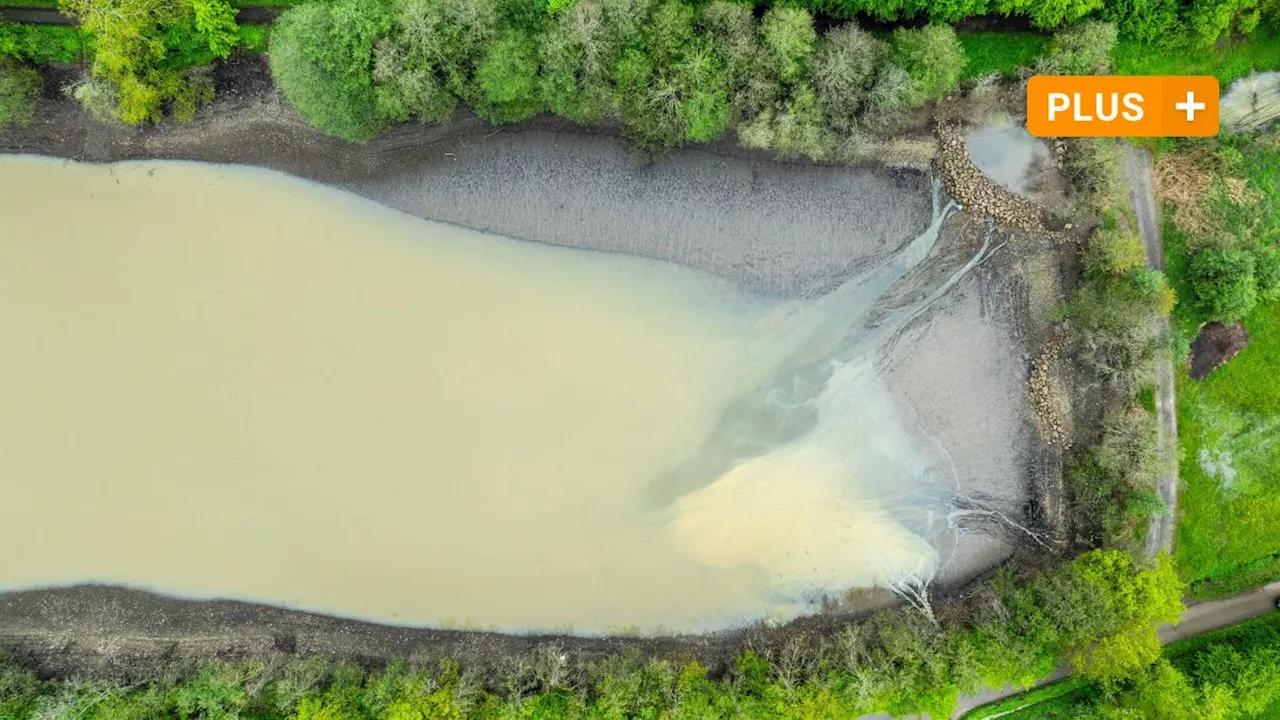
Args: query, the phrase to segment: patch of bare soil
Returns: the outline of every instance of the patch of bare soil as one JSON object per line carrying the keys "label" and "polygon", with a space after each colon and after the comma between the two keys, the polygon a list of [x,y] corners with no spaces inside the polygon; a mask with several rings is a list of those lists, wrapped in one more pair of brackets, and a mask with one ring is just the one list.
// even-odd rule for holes
{"label": "patch of bare soil", "polygon": [[1205,324],[1191,346],[1190,375],[1194,380],[1202,380],[1219,367],[1227,362],[1247,346],[1249,335],[1242,322],[1238,321],[1229,325],[1213,322]]}

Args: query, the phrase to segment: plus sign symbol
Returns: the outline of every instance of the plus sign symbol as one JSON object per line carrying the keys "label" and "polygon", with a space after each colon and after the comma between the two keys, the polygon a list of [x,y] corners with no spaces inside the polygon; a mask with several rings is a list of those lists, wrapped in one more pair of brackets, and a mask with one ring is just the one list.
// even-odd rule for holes
{"label": "plus sign symbol", "polygon": [[1027,86],[1027,130],[1038,137],[1208,137],[1219,133],[1220,83],[1214,76],[1061,76],[1037,75],[1029,79]]}
{"label": "plus sign symbol", "polygon": [[1192,76],[1166,76],[1159,79],[1160,87],[1160,103],[1164,106],[1152,114],[1162,118],[1161,129],[1162,134],[1173,136],[1204,136],[1217,134],[1219,127],[1220,86],[1216,78]]}
{"label": "plus sign symbol", "polygon": [[1196,101],[1195,93],[1191,90],[1188,90],[1184,101],[1175,104],[1175,109],[1184,112],[1188,123],[1193,123],[1195,120],[1195,114],[1206,109],[1205,103]]}

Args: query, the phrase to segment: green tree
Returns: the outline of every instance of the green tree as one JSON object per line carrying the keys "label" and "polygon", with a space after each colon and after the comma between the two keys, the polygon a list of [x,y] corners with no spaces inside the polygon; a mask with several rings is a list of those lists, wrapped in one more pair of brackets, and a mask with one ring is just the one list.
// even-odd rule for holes
{"label": "green tree", "polygon": [[557,13],[539,40],[540,73],[538,82],[541,102],[553,112],[576,122],[588,124],[597,122],[617,105],[609,73],[617,59],[617,47],[610,41],[602,0],[581,0],[567,9]]}
{"label": "green tree", "polygon": [[1066,28],[1056,33],[1044,57],[1037,66],[1037,71],[1043,74],[1074,75],[1093,75],[1109,73],[1112,68],[1114,47],[1117,40],[1116,26],[1108,22],[1086,21]]}
{"label": "green tree", "polygon": [[633,47],[625,49],[614,69],[614,80],[621,98],[622,114],[628,133],[646,152],[660,152],[686,141],[704,142],[719,136],[728,121],[729,109],[724,70],[709,38],[697,35],[694,30],[694,9],[676,0],[667,0],[655,7],[642,33],[643,49]]}
{"label": "green tree", "polygon": [[0,130],[9,125],[25,126],[30,123],[34,117],[36,103],[41,87],[41,78],[39,73],[33,69],[0,61]]}
{"label": "green tree", "polygon": [[[214,87],[207,73],[193,67],[229,53],[237,35],[233,12],[224,0],[201,0],[194,4],[176,0],[60,0],[60,9],[78,20],[82,29],[93,37],[95,49],[88,79],[79,84],[72,93],[99,117],[135,124],[161,121],[166,105],[178,120],[191,120],[200,106],[212,101]],[[203,52],[191,52],[191,44],[199,46]]]}
{"label": "green tree", "polygon": [[239,42],[238,26],[235,19],[237,12],[226,0],[191,0],[194,16],[195,26],[213,54],[225,59]]}
{"label": "green tree", "polygon": [[1136,713],[1136,717],[1152,720],[1206,720],[1207,716],[1200,695],[1186,676],[1166,660],[1161,659],[1149,668],[1137,674],[1132,686],[1110,700],[1104,699],[1104,706],[1109,705]]}
{"label": "green tree", "polygon": [[862,109],[867,94],[876,80],[881,66],[887,61],[889,46],[852,24],[847,24],[829,32],[822,41],[812,61],[812,83],[822,108],[826,125],[838,131],[848,131],[855,125],[857,113]]}
{"label": "green tree", "polygon": [[1158,45],[1166,43],[1176,36],[1180,21],[1178,16],[1179,4],[1176,0],[1107,0],[1100,14],[1103,19],[1115,24],[1121,36],[1146,44]]}
{"label": "green tree", "polygon": [[767,108],[773,107],[782,95],[781,81],[775,69],[767,62],[761,42],[758,24],[749,6],[724,0],[713,0],[702,9],[700,21],[702,27],[711,40],[714,50],[725,65],[727,93],[731,107],[732,121],[735,125],[751,120]]}
{"label": "green tree", "polygon": [[906,70],[894,63],[885,63],[880,69],[866,99],[867,112],[877,118],[886,118],[901,110],[919,105],[926,100]]}
{"label": "green tree", "polygon": [[1111,688],[1143,671],[1159,658],[1161,646],[1155,631],[1159,623],[1176,623],[1185,609],[1181,599],[1184,586],[1177,576],[1172,559],[1166,555],[1159,556],[1152,566],[1138,569],[1126,553],[1114,550],[1096,550],[1079,555],[1072,564],[1072,570],[1082,582],[1093,584],[1103,602],[1099,610],[1114,618],[1115,629],[1091,645],[1079,648],[1072,654],[1072,662],[1081,674]]}
{"label": "green tree", "polygon": [[1016,14],[1028,16],[1035,26],[1045,29],[1057,28],[1063,24],[1079,20],[1104,7],[1104,0],[995,0],[994,9],[1006,15]]}
{"label": "green tree", "polygon": [[1200,311],[1211,320],[1230,322],[1240,319],[1251,312],[1258,299],[1258,291],[1255,273],[1255,255],[1243,250],[1210,248],[1195,253],[1189,260],[1187,274]]}
{"label": "green tree", "polygon": [[1099,683],[1106,689],[1115,689],[1121,683],[1143,672],[1160,657],[1161,645],[1154,628],[1133,626],[1101,638],[1093,645],[1074,655],[1073,659],[1076,669],[1082,676]]}
{"label": "green tree", "polygon": [[1259,24],[1261,13],[1258,0],[1191,0],[1185,8],[1183,21],[1194,43],[1203,47],[1211,46],[1221,38],[1237,31],[1246,34],[1252,33]]}
{"label": "green tree", "polygon": [[905,70],[910,77],[917,93],[926,98],[937,98],[957,88],[967,59],[954,29],[946,25],[933,24],[916,30],[900,28],[893,32],[893,61]]}
{"label": "green tree", "polygon": [[246,686],[246,680],[263,672],[261,667],[250,665],[240,665],[219,662],[209,665],[174,690],[174,702],[182,718],[206,718],[210,720],[235,720],[250,699]]}
{"label": "green tree", "polygon": [[0,656],[0,717],[24,718],[36,707],[43,685],[32,672],[9,662],[5,657]]}
{"label": "green tree", "polygon": [[761,22],[761,37],[766,56],[767,69],[775,72],[783,84],[790,85],[800,82],[807,74],[809,61],[815,49],[817,35],[812,18],[808,11],[796,7],[775,6],[766,13]]}
{"label": "green tree", "polygon": [[[498,0],[394,0],[392,30],[375,45],[373,74],[379,111],[389,119],[401,121],[414,117],[425,123],[439,122],[451,116],[459,97],[481,105],[484,93],[475,79],[477,69],[501,37],[501,20]],[[504,51],[518,50],[524,58],[525,43],[513,39],[504,46]]]}
{"label": "green tree", "polygon": [[1280,645],[1273,636],[1270,642],[1263,641],[1238,649],[1226,643],[1218,643],[1197,657],[1195,672],[1198,681],[1206,688],[1224,688],[1234,699],[1233,708],[1234,714],[1240,717],[1257,717],[1280,698]]}
{"label": "green tree", "polygon": [[776,150],[783,157],[808,157],[815,160],[825,159],[831,153],[832,143],[822,125],[822,110],[814,90],[805,83],[793,90],[788,100],[777,110],[766,110],[750,122],[739,128],[739,140],[745,147]]}
{"label": "green tree", "polygon": [[270,59],[274,78],[286,97],[312,125],[323,132],[355,142],[368,141],[386,124],[375,92],[372,73],[374,44],[391,30],[392,20],[388,4],[379,0],[335,0],[330,3],[309,3],[294,7],[281,16],[272,35]]}
{"label": "green tree", "polygon": [[1265,302],[1273,302],[1280,299],[1280,248],[1267,245],[1261,245],[1254,251],[1255,259],[1255,278],[1259,300]]}
{"label": "green tree", "polygon": [[538,98],[538,69],[537,48],[533,39],[521,30],[511,29],[490,46],[484,60],[477,69],[476,80],[480,90],[480,96],[476,108],[479,115],[492,123],[506,123],[521,120],[536,114],[541,108]]}

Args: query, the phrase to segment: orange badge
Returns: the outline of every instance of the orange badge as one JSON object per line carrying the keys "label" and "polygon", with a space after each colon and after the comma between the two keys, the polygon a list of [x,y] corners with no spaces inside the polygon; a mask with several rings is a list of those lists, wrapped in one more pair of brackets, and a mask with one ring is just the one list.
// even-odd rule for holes
{"label": "orange badge", "polygon": [[1213,76],[1033,76],[1027,85],[1027,128],[1032,135],[1042,137],[1199,137],[1217,135],[1219,127],[1219,83]]}

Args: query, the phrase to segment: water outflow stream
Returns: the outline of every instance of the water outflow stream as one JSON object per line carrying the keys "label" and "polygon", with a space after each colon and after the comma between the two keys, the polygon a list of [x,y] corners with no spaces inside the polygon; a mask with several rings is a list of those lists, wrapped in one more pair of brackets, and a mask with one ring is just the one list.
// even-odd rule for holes
{"label": "water outflow stream", "polygon": [[929,578],[938,566],[936,541],[947,529],[952,482],[943,453],[917,431],[883,379],[884,349],[902,327],[957,281],[982,255],[930,286],[923,271],[950,207],[936,200],[932,225],[893,256],[821,298],[784,303],[752,296],[712,276],[668,263],[527,244],[412,218],[338,192],[258,170],[171,163],[88,166],[29,158],[0,158],[0,479],[0,544],[21,550],[0,556],[0,586],[11,589],[98,581],[199,597],[233,597],[391,623],[575,632],[703,630],[801,614],[828,591]]}

